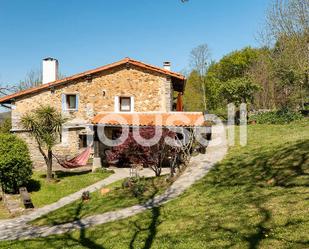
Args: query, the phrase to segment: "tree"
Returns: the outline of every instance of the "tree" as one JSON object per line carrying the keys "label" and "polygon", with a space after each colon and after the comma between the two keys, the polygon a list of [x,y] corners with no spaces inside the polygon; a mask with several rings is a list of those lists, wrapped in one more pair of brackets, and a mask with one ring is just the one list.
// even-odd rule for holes
{"label": "tree", "polygon": [[192,69],[197,72],[198,76],[198,82],[200,86],[200,88],[202,99],[202,103],[205,111],[207,109],[207,105],[206,98],[207,100],[206,91],[206,85],[205,76],[207,71],[208,65],[208,63],[210,59],[210,51],[207,44],[202,44],[193,49],[190,54],[190,61]]}
{"label": "tree", "polygon": [[0,96],[3,96],[14,93],[15,92],[25,90],[29,88],[36,87],[42,84],[42,72],[39,70],[30,70],[32,71],[28,72],[24,80],[20,81],[18,84],[12,85],[0,85]]}
{"label": "tree", "polygon": [[206,91],[208,94],[208,105],[212,110],[216,110],[225,107],[226,104],[230,102],[234,102],[239,105],[241,101],[248,101],[253,102],[253,95],[256,91],[257,85],[253,83],[248,74],[250,69],[258,60],[258,56],[260,52],[260,49],[250,48],[252,47],[247,47],[241,50],[234,51],[225,56],[218,62],[211,63],[207,71],[206,80]]}
{"label": "tree", "polygon": [[47,176],[46,174],[48,180],[52,179],[52,160],[53,154],[52,150],[59,140],[60,135],[62,126],[66,121],[62,116],[55,108],[48,106],[41,106],[32,113],[28,113],[24,115],[21,119],[21,124],[25,129],[29,130],[30,134],[34,137],[38,145],[38,148],[44,159],[46,163],[47,167]]}
{"label": "tree", "polygon": [[[175,150],[164,142],[167,137],[175,138],[175,133],[167,129],[162,129],[162,135],[159,140],[155,145],[150,146],[142,145],[135,141],[132,130],[129,132],[128,137],[125,142],[119,145],[114,147],[111,152],[108,156],[108,160],[113,161],[121,158],[128,162],[132,164],[141,164],[145,167],[149,167],[154,171],[156,176],[160,176],[161,174],[163,164],[165,160],[169,157],[174,156]],[[155,135],[155,127],[148,127],[146,128],[139,128],[139,132],[141,137],[145,139],[152,139]]]}
{"label": "tree", "polygon": [[[20,82],[16,87],[17,91],[25,90],[31,88],[36,87],[42,85],[42,71],[40,70],[30,70],[26,75],[25,79],[21,81]],[[65,78],[65,74],[64,76],[61,72],[58,72],[57,79],[61,79]]]}
{"label": "tree", "polygon": [[253,99],[254,93],[260,89],[258,85],[253,83],[248,77],[243,77],[239,78],[235,78],[228,81],[223,84],[221,88],[221,93],[224,98],[229,103],[234,103],[238,106],[242,103],[252,103]]}
{"label": "tree", "polygon": [[0,84],[0,97],[3,96],[9,95],[10,94],[14,92],[15,90],[16,92],[16,88],[13,86],[6,85]]}
{"label": "tree", "polygon": [[[309,32],[309,2],[306,0],[274,0],[267,14],[266,21],[266,30],[267,36],[275,42],[283,35],[294,36],[298,39],[300,39],[308,45],[309,40],[302,38],[308,38]],[[299,36],[300,35],[305,35],[305,37]]]}
{"label": "tree", "polygon": [[[275,70],[283,86],[284,97],[285,95],[288,103],[290,100],[292,95],[292,102],[299,102],[303,108],[304,106],[305,98],[309,96],[309,0],[274,0],[270,9],[267,14],[265,31],[263,36],[269,44],[274,44],[274,52],[272,55],[273,62],[276,67]],[[291,76],[293,76],[293,80],[291,81]]]}
{"label": "tree", "polygon": [[9,117],[5,118],[1,123],[1,118],[0,121],[0,133],[4,133],[9,134],[12,127],[12,124],[11,119],[12,118]]}
{"label": "tree", "polygon": [[17,88],[19,91],[34,87],[36,87],[42,84],[42,72],[39,70],[30,70],[32,71],[28,72],[24,80],[20,81],[20,82],[17,87]]}
{"label": "tree", "polygon": [[200,100],[203,100],[203,93],[201,90],[200,77],[198,72],[196,71],[192,71],[189,75],[187,79],[186,86],[186,90],[184,93],[184,107],[186,111],[204,111],[204,105],[202,101]]}
{"label": "tree", "polygon": [[223,82],[227,81],[234,78],[244,77],[248,71],[251,67],[251,66],[255,64],[257,60],[259,52],[259,49],[252,48],[247,46],[246,48],[239,50],[234,51],[224,56],[219,62],[212,65],[207,73]]}

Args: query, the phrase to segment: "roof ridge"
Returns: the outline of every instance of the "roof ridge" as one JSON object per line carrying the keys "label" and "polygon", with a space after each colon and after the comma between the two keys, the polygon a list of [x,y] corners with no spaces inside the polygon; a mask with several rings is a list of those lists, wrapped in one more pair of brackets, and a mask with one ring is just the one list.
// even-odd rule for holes
{"label": "roof ridge", "polygon": [[0,98],[0,103],[3,103],[17,97],[20,97],[28,94],[37,92],[46,89],[60,85],[68,82],[74,80],[84,77],[90,74],[94,74],[104,70],[107,70],[121,65],[125,63],[132,63],[133,65],[142,67],[147,69],[156,71],[170,76],[175,77],[181,80],[185,80],[185,76],[171,71],[166,70],[162,68],[148,64],[147,64],[143,62],[132,59],[130,57],[126,57],[121,60],[99,67],[69,76],[62,79],[58,80],[35,87],[34,87],[17,92]]}

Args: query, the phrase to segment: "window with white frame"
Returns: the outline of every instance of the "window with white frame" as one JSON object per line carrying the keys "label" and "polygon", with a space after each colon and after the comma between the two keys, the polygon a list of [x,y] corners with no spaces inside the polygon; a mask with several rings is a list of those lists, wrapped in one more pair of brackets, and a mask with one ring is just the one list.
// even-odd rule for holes
{"label": "window with white frame", "polygon": [[68,111],[77,111],[78,109],[78,100],[79,102],[78,94],[63,94],[62,97],[62,109]]}
{"label": "window with white frame", "polygon": [[131,98],[129,97],[119,97],[119,103],[120,111],[123,112],[130,112],[131,110]]}
{"label": "window with white frame", "polygon": [[132,97],[125,96],[127,97],[121,96],[116,96],[115,99],[115,112],[133,112],[134,110],[134,97],[130,96]]}

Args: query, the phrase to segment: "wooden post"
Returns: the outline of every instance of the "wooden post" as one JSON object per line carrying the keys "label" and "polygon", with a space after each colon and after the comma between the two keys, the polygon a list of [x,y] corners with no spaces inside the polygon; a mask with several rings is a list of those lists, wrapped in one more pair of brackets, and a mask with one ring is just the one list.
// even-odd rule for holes
{"label": "wooden post", "polygon": [[93,172],[97,169],[102,167],[102,164],[100,154],[100,143],[97,132],[97,126],[95,126],[94,129],[94,154],[92,170]]}

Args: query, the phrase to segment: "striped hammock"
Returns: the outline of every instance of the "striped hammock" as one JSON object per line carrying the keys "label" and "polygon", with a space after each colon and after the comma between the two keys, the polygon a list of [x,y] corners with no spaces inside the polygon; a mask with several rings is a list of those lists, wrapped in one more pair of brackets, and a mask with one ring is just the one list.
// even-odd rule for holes
{"label": "striped hammock", "polygon": [[68,169],[77,168],[81,167],[86,166],[90,156],[91,152],[91,147],[93,146],[88,146],[87,149],[80,154],[73,158],[69,160],[62,160],[58,157],[53,154],[54,157],[61,166]]}

